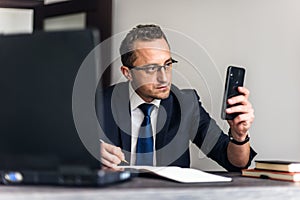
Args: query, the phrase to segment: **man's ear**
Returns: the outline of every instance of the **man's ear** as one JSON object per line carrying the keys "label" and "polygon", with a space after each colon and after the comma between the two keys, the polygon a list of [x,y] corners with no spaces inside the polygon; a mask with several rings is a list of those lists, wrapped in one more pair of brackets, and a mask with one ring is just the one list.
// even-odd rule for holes
{"label": "man's ear", "polygon": [[121,66],[121,70],[122,74],[126,77],[127,80],[132,81],[132,76],[130,71],[128,67],[124,66]]}

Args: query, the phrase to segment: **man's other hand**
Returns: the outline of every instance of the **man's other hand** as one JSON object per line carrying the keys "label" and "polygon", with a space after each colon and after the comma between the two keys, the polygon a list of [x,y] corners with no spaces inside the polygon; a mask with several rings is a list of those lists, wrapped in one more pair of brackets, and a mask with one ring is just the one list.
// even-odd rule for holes
{"label": "man's other hand", "polygon": [[101,142],[101,149],[100,147],[101,154],[101,163],[108,168],[114,168],[122,162],[125,158],[124,154],[121,149],[122,148],[103,142]]}

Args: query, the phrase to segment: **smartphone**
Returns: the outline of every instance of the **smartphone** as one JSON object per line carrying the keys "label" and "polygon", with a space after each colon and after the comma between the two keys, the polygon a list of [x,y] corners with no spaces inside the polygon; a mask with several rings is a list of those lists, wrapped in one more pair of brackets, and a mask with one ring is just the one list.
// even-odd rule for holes
{"label": "smartphone", "polygon": [[233,119],[241,113],[227,114],[226,114],[225,110],[230,107],[232,106],[228,105],[227,100],[232,97],[237,96],[241,93],[238,92],[238,87],[241,86],[243,86],[244,82],[245,73],[245,69],[241,67],[229,66],[227,69],[226,79],[225,83],[225,87],[222,105],[221,118],[224,120],[231,120]]}

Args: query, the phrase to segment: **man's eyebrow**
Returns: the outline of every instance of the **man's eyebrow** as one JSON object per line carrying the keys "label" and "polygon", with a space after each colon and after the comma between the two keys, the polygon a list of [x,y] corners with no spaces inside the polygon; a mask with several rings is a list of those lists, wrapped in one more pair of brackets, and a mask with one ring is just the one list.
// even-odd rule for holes
{"label": "man's eyebrow", "polygon": [[[172,57],[171,57],[165,61],[164,64],[168,63],[168,62],[172,61]],[[160,65],[156,63],[151,63],[146,65],[145,66],[145,67],[153,65]]]}
{"label": "man's eyebrow", "polygon": [[168,63],[168,62],[172,61],[172,57],[171,57],[165,61],[164,64]]}

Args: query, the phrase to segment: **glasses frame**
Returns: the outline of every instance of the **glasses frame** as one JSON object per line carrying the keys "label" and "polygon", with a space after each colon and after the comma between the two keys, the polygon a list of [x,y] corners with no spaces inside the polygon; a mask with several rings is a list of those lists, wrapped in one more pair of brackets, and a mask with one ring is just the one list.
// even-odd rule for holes
{"label": "glasses frame", "polygon": [[[167,63],[163,65],[153,64],[149,64],[141,66],[128,66],[127,64],[126,68],[127,66],[130,70],[134,70],[143,71],[147,73],[147,74],[156,73],[157,73],[159,70],[160,72],[163,67],[165,71],[170,68],[171,68],[172,64],[177,63],[179,62],[172,58],[168,61],[165,62]],[[151,68],[154,69],[156,69],[152,71],[154,72],[149,72],[149,71]]]}

